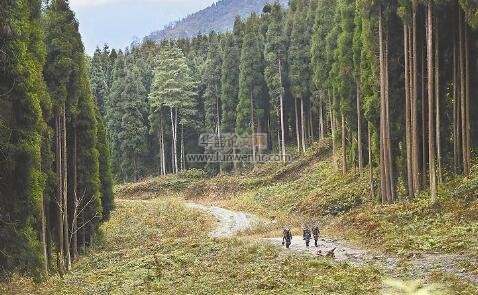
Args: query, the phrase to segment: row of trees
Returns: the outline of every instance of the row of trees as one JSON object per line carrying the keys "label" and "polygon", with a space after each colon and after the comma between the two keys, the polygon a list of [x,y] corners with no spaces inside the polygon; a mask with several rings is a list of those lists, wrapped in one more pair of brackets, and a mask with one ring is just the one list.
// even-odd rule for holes
{"label": "row of trees", "polygon": [[[191,40],[164,41],[160,44],[135,45],[124,53],[97,50],[91,68],[101,68],[103,85],[112,84],[105,95],[96,97],[99,103],[106,97],[105,111],[112,140],[113,155],[123,164],[113,168],[117,178],[134,179],[153,173],[173,173],[192,165],[185,162],[185,151],[192,153],[205,152],[197,147],[197,135],[204,132],[218,134],[234,132],[241,134],[269,133],[269,150],[286,155],[286,145],[296,144],[298,152],[304,152],[309,144],[317,138],[332,137],[334,155],[342,156],[333,163],[345,173],[353,168],[364,174],[368,166],[371,194],[385,203],[415,196],[419,191],[429,188],[433,202],[437,197],[437,184],[456,174],[469,175],[472,159],[472,150],[477,138],[474,126],[476,107],[471,101],[477,69],[473,61],[476,54],[476,5],[466,0],[433,1],[389,0],[292,0],[287,10],[277,4],[265,6],[262,16],[252,15],[246,20],[236,19],[232,32],[197,36]],[[235,169],[237,165],[209,163],[204,167],[213,173]],[[124,80],[134,76],[134,87]],[[122,132],[129,135],[122,139],[114,140]],[[128,137],[128,148],[123,147]],[[130,121],[132,115],[139,119]]]}
{"label": "row of trees", "polygon": [[70,269],[72,261],[92,243],[100,222],[108,219],[113,203],[112,182],[109,145],[105,126],[91,91],[88,74],[88,69],[77,21],[66,0],[52,0],[43,10],[41,0],[17,0],[0,2],[0,237],[0,273],[5,276],[12,272],[29,273],[39,278],[56,269],[61,275]]}

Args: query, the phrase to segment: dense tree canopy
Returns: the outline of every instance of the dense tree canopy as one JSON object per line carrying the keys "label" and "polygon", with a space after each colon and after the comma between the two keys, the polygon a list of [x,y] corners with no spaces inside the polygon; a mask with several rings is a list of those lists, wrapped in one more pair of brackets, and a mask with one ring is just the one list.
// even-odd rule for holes
{"label": "dense tree canopy", "polygon": [[[79,246],[90,245],[98,231],[99,222],[108,216],[113,205],[112,180],[109,170],[110,161],[106,135],[98,128],[98,122],[102,120],[91,91],[87,65],[77,21],[66,0],[51,0],[42,13],[40,1],[26,1],[3,1],[0,5],[0,76],[0,133],[0,171],[0,234],[2,238],[0,253],[1,275],[17,272],[31,273],[39,279],[54,268],[62,274],[70,269],[72,260],[78,258]],[[53,268],[55,252],[57,267]]]}

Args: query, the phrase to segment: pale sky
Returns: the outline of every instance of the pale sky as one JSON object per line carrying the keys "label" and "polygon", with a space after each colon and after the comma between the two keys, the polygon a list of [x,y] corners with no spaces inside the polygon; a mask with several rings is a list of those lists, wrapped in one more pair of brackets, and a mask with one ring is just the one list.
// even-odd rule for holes
{"label": "pale sky", "polygon": [[104,43],[108,43],[111,48],[123,48],[129,45],[135,39],[141,39],[152,32],[161,29],[166,25],[170,23],[209,6],[218,0],[70,0],[70,6],[73,9],[80,24],[80,29],[85,47],[86,52],[89,54],[93,53],[98,44],[101,48]]}

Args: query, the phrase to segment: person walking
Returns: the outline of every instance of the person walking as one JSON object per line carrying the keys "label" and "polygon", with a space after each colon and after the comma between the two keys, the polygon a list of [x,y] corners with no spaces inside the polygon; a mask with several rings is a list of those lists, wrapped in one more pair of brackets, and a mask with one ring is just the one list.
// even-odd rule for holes
{"label": "person walking", "polygon": [[306,247],[309,247],[311,236],[311,232],[309,227],[308,226],[305,226],[304,230],[303,228],[303,238],[306,244]]}
{"label": "person walking", "polygon": [[284,228],[283,230],[283,234],[282,245],[285,245],[287,249],[290,247],[292,238],[292,234],[290,229],[288,228]]}
{"label": "person walking", "polygon": [[314,239],[315,243],[315,247],[318,247],[318,241],[320,233],[318,225],[315,225],[312,230],[312,232]]}

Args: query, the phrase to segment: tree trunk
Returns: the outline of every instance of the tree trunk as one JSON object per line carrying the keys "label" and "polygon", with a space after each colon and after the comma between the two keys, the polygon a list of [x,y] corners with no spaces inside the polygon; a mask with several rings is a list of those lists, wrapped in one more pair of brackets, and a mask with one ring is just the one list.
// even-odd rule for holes
{"label": "tree trunk", "polygon": [[453,99],[453,152],[454,172],[458,174],[459,166],[459,144],[460,140],[459,129],[459,93],[458,70],[458,57],[457,40],[456,35],[453,39]]}
{"label": "tree trunk", "polygon": [[442,170],[441,145],[441,124],[440,101],[440,63],[439,28],[438,17],[434,17],[435,21],[435,85],[436,107],[436,118],[435,120],[436,124],[435,129],[436,127],[436,143],[437,151],[436,149],[437,157],[437,169],[438,183],[442,183],[443,179]]}
{"label": "tree trunk", "polygon": [[281,145],[282,159],[285,164],[286,161],[286,156],[285,137],[285,129],[284,112],[284,108],[283,95],[281,95],[280,98],[280,109],[281,127]]}
{"label": "tree trunk", "polygon": [[64,213],[63,206],[63,185],[62,154],[62,147],[63,147],[61,139],[61,126],[60,113],[56,115],[55,122],[55,128],[56,146],[55,150],[56,158],[56,198],[57,220],[57,267],[61,277],[64,275],[65,269],[65,260],[63,239],[64,235],[63,231],[64,227],[63,223],[64,219],[63,217]]}
{"label": "tree trunk", "polygon": [[373,168],[372,149],[372,144],[371,127],[369,122],[368,131],[367,129],[368,139],[368,155],[369,173],[370,185],[371,197],[374,201],[375,197],[374,180],[373,172]]}
{"label": "tree trunk", "polygon": [[433,38],[433,10],[432,3],[428,1],[427,8],[427,53],[428,95],[428,144],[429,166],[429,179],[432,204],[436,202],[437,198],[436,170],[435,163],[435,152],[434,107],[434,61]]}
{"label": "tree trunk", "polygon": [[81,233],[81,247],[82,253],[86,253],[86,228],[87,228],[85,224],[86,222],[86,220],[84,212],[81,215],[82,226]]}
{"label": "tree trunk", "polygon": [[422,66],[421,70],[422,76],[421,82],[422,88],[421,86],[422,94],[422,184],[424,188],[427,184],[427,161],[428,157],[427,152],[428,152],[427,141],[427,110],[426,99],[427,99],[425,91],[426,88],[425,83],[425,53],[422,48]]}
{"label": "tree trunk", "polygon": [[313,115],[312,108],[310,105],[309,110],[309,130],[311,142],[312,143],[314,142],[314,138],[313,121]]}
{"label": "tree trunk", "polygon": [[174,144],[175,150],[174,149],[175,159],[175,170],[177,174],[179,172],[178,157],[178,115],[177,108],[175,108],[174,111],[174,128],[175,140]]}
{"label": "tree trunk", "polygon": [[41,229],[40,238],[42,246],[43,258],[44,258],[43,265],[43,269],[45,273],[45,275],[48,275],[49,266],[48,261],[47,239],[47,226],[45,210],[46,211],[47,202],[45,202],[45,198],[43,194],[42,198],[41,211]]}
{"label": "tree trunk", "polygon": [[[460,115],[461,114],[460,97],[461,97],[460,92],[461,91],[460,86],[459,76],[460,72],[460,64],[459,55],[461,54],[460,45],[461,39],[459,39],[460,21],[458,22],[455,14],[455,26],[458,30],[455,30],[455,38],[453,38],[453,96],[454,94],[453,104],[453,161],[455,172],[456,174],[460,170],[461,148],[461,137],[460,126],[461,122]],[[457,4],[456,10],[458,14],[461,13]],[[460,18],[458,15],[458,19]]]}
{"label": "tree trunk", "polygon": [[323,104],[322,99],[323,98],[319,97],[319,139],[321,140],[325,138],[324,130],[324,126],[323,109]]}
{"label": "tree trunk", "polygon": [[65,257],[66,269],[68,272],[71,268],[70,243],[69,238],[68,210],[68,184],[67,179],[68,181],[67,172],[68,168],[67,147],[67,136],[66,117],[66,113],[64,105],[63,110],[62,128],[63,132],[62,144],[63,144],[62,152],[63,162],[62,160],[63,172],[63,196],[64,218],[64,237]]}
{"label": "tree trunk", "polygon": [[390,203],[393,199],[391,179],[391,166],[389,162],[390,157],[389,150],[389,132],[387,131],[389,118],[388,115],[387,74],[386,76],[387,69],[386,62],[387,64],[387,55],[385,46],[382,8],[380,5],[379,26],[379,36],[380,82],[380,90],[381,88],[380,96],[381,100],[380,109],[381,114],[380,117],[380,152],[381,174],[381,195],[383,203]]}
{"label": "tree trunk", "polygon": [[236,148],[233,146],[232,150],[233,154],[233,174],[237,174],[238,172],[238,170],[236,158]]}
{"label": "tree trunk", "polygon": [[412,26],[410,34],[411,38],[412,47],[411,54],[411,80],[410,78],[412,92],[410,96],[411,100],[410,107],[411,105],[411,140],[412,162],[412,170],[414,191],[414,195],[418,193],[420,189],[419,164],[419,151],[418,128],[418,70],[417,47],[417,15],[416,8],[414,5],[413,9]]}
{"label": "tree trunk", "polygon": [[160,120],[160,145],[161,165],[161,173],[162,175],[166,175],[166,160],[165,153],[164,134],[163,115],[163,113],[161,109]]}
{"label": "tree trunk", "polygon": [[298,113],[297,104],[297,100],[295,99],[294,98],[295,115],[295,119],[296,135],[297,147],[297,151],[300,152],[300,145],[301,147],[300,139],[299,124]]}
{"label": "tree trunk", "polygon": [[172,130],[172,147],[171,145],[172,152],[171,150],[172,158],[172,167],[173,173],[177,174],[178,173],[177,156],[177,149],[176,124],[175,115],[172,107],[170,107],[171,126]]}
{"label": "tree trunk", "polygon": [[[282,93],[280,96],[280,114],[281,134],[281,145],[282,159],[285,164],[286,161],[286,157],[285,136],[285,130],[284,109],[284,98]],[[281,84],[282,86],[282,63],[280,59],[279,59],[278,63],[279,67],[279,73]]]}
{"label": "tree trunk", "polygon": [[52,269],[53,261],[52,252],[53,244],[53,240],[51,229],[51,222],[52,222],[50,218],[51,214],[50,213],[50,208],[51,200],[49,200],[49,201],[45,203],[45,207],[46,225],[45,224],[46,230],[46,251],[47,269],[50,270]]}
{"label": "tree trunk", "polygon": [[471,131],[470,124],[470,78],[469,47],[469,35],[468,28],[466,23],[464,23],[464,36],[465,41],[464,45],[465,49],[465,68],[466,66],[465,75],[465,103],[464,101],[465,107],[465,130],[464,134],[466,138],[466,145],[464,148],[465,157],[466,163],[465,176],[469,176],[471,168],[471,146],[470,135]]}
{"label": "tree trunk", "polygon": [[410,96],[410,92],[409,53],[409,33],[408,25],[404,25],[404,40],[405,80],[405,107],[406,137],[406,143],[407,165],[407,177],[408,197],[411,198],[414,196],[413,176],[412,167],[412,153],[411,130],[411,117]]}
{"label": "tree trunk", "polygon": [[181,124],[181,170],[186,170],[185,155],[184,135],[184,126],[185,125]]}
{"label": "tree trunk", "polygon": [[391,203],[395,201],[395,190],[393,168],[392,153],[390,128],[390,113],[389,80],[389,51],[388,47],[389,39],[389,32],[387,28],[386,33],[386,40],[384,50],[385,48],[385,94],[386,116],[386,138],[385,136],[387,147],[388,160],[387,167],[388,165],[389,183],[389,187],[390,197],[389,202]]}
{"label": "tree trunk", "polygon": [[71,244],[72,252],[72,256],[73,260],[78,259],[78,238],[77,234],[78,222],[78,212],[80,204],[78,200],[77,183],[77,130],[76,125],[73,129],[73,153],[72,157],[73,161],[72,178],[72,182],[73,186],[72,190],[73,194],[74,212],[72,222],[72,246]]}
{"label": "tree trunk", "polygon": [[330,93],[329,94],[329,113],[331,125],[332,145],[332,159],[335,170],[338,170],[336,158],[336,132],[335,119],[334,114],[332,109],[332,105]]}
{"label": "tree trunk", "polygon": [[304,154],[306,151],[305,132],[305,124],[306,126],[305,117],[304,102],[304,98],[301,97],[300,99],[301,109],[301,133],[302,149]]}
{"label": "tree trunk", "polygon": [[250,95],[251,109],[251,122],[252,140],[252,152],[253,158],[254,168],[255,170],[256,158],[256,153],[255,134],[255,129],[254,110],[254,103],[252,90]]}
{"label": "tree trunk", "polygon": [[362,124],[361,120],[362,116],[361,111],[361,94],[359,81],[357,80],[356,84],[357,92],[356,96],[357,102],[356,100],[357,110],[357,134],[358,154],[358,163],[360,175],[362,175],[363,165],[363,158],[362,137]]}
{"label": "tree trunk", "polygon": [[341,115],[341,121],[342,137],[341,135],[342,143],[342,172],[344,175],[346,174],[348,170],[347,163],[347,155],[346,136],[346,131],[345,116],[342,110]]}
{"label": "tree trunk", "polygon": [[464,25],[463,16],[461,11],[459,11],[459,42],[460,52],[459,56],[460,62],[460,107],[461,129],[461,148],[462,162],[463,172],[466,176],[468,172],[467,161],[467,145],[466,122],[466,75],[465,52],[466,34],[464,31]]}

